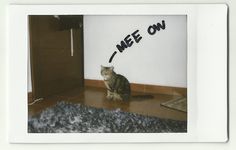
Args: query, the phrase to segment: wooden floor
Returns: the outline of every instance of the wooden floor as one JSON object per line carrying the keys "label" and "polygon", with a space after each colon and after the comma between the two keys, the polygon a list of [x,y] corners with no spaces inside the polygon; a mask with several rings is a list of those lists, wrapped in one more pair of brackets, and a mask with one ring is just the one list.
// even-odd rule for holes
{"label": "wooden floor", "polygon": [[[162,118],[167,118],[177,120],[187,120],[187,113],[171,109],[161,106],[160,107],[160,103],[161,103],[172,99],[176,97],[171,95],[155,94],[151,94],[155,97],[151,99],[137,100],[139,99],[132,99],[127,102],[117,101],[111,101],[106,99],[106,89],[93,87],[86,87],[82,89],[76,89],[49,97],[46,98],[41,101],[36,102],[35,104],[31,105],[28,106],[28,111],[30,116],[36,115],[46,108],[54,105],[58,102],[60,101],[64,101],[83,104],[88,106],[92,106],[98,108],[104,108],[112,110],[115,109],[119,108],[124,111],[137,113],[143,115],[154,116]],[[138,95],[143,94],[145,93],[132,93],[132,95]]]}

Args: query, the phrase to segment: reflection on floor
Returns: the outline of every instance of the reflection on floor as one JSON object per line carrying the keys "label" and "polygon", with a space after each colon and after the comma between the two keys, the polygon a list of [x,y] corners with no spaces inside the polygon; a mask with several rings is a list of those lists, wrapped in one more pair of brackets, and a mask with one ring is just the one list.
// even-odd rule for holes
{"label": "reflection on floor", "polygon": [[[110,109],[110,110],[119,108],[124,111],[136,113],[144,115],[153,116],[155,116],[161,118],[167,118],[177,120],[187,120],[187,113],[171,109],[161,106],[160,107],[160,103],[170,100],[176,97],[172,95],[152,94],[155,97],[151,99],[144,99],[140,100],[131,98],[131,100],[127,102],[117,101],[111,101],[106,99],[106,90],[102,88],[88,87],[86,87],[82,89],[75,89],[49,97],[45,98],[41,101],[34,103],[36,104],[30,105],[28,107],[29,115],[35,115],[45,109],[56,104],[57,102],[61,101],[65,101],[73,103],[78,103],[98,108],[103,108]],[[132,93],[132,95],[141,95],[145,93],[139,93],[135,92],[137,93]]]}

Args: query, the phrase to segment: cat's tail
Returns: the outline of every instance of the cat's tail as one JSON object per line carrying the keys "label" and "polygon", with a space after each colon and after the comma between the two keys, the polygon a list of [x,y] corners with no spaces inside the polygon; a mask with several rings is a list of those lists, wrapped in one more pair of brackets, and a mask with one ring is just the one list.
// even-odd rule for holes
{"label": "cat's tail", "polygon": [[152,95],[133,95],[131,96],[132,100],[143,100],[152,99],[155,97]]}

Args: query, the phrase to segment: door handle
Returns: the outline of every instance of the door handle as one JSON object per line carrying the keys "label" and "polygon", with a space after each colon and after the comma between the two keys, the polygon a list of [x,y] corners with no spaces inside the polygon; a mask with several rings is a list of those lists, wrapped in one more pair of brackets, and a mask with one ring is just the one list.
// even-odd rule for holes
{"label": "door handle", "polygon": [[70,31],[70,39],[71,43],[70,41],[71,47],[71,56],[74,56],[74,50],[73,37],[73,28],[71,28]]}

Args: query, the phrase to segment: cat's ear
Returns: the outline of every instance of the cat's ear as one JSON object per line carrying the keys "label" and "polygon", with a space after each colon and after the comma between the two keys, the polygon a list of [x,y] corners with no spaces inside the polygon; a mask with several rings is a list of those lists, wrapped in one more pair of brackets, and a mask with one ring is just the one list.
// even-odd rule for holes
{"label": "cat's ear", "polygon": [[109,68],[112,70],[114,70],[114,67],[112,66]]}

